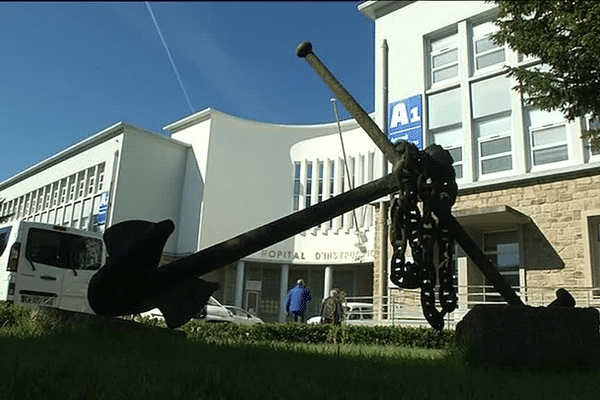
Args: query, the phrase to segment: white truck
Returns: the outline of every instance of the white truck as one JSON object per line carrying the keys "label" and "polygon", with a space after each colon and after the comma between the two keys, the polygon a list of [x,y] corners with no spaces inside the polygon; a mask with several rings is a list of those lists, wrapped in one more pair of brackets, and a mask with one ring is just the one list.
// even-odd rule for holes
{"label": "white truck", "polygon": [[9,301],[27,304],[36,304],[85,313],[94,314],[87,300],[87,289],[91,276],[105,263],[106,251],[101,234],[55,225],[20,220],[0,225],[0,301]]}

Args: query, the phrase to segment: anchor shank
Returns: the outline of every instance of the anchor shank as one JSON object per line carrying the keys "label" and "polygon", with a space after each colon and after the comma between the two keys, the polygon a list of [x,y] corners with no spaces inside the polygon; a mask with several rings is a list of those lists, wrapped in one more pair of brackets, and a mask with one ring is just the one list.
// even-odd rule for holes
{"label": "anchor shank", "polygon": [[[396,167],[402,160],[400,155],[395,150],[393,145],[386,136],[358,103],[312,51],[312,45],[308,42],[302,42],[295,51],[300,58],[305,58],[351,114],[383,153],[386,159]],[[522,301],[477,246],[458,222],[450,213],[446,214],[434,211],[437,217],[446,219],[458,243],[477,266],[494,287],[509,304],[522,305]]]}
{"label": "anchor shank", "polygon": [[399,183],[392,173],[386,176],[287,216],[207,248],[191,255],[175,261],[160,269],[169,270],[168,275],[177,277],[177,279],[183,281],[203,275],[236,261],[318,225],[344,213],[399,190]]}
{"label": "anchor shank", "polygon": [[303,42],[296,50],[298,56],[305,59],[321,77],[327,85],[364,130],[371,138],[379,149],[383,152],[387,160],[391,162],[394,166],[400,161],[400,157],[387,137],[359,104],[327,68],[323,63],[312,51],[312,45],[308,42]]}

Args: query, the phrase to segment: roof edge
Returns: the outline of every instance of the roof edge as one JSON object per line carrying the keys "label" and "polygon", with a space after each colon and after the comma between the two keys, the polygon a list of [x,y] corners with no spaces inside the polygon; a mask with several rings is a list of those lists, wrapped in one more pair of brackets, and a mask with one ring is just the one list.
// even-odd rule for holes
{"label": "roof edge", "polygon": [[364,1],[357,7],[360,12],[368,18],[373,21],[394,11],[404,7],[416,1],[371,1]]}
{"label": "roof edge", "polygon": [[[164,127],[163,130],[168,131],[172,134],[174,134],[184,129],[194,125],[211,119],[215,116],[217,116],[239,120],[247,123],[251,123],[274,127],[288,128],[319,129],[326,129],[332,127],[337,128],[337,121],[312,124],[282,124],[258,121],[229,114],[210,107],[203,110],[183,118]],[[352,118],[340,121],[340,123],[344,131],[355,129],[361,127],[355,119]],[[372,118],[374,117],[375,113],[374,112],[367,114]]]}
{"label": "roof edge", "polygon": [[22,171],[5,180],[0,183],[0,191],[23,180],[41,171],[59,163],[70,157],[122,133],[127,129],[133,129],[137,131],[153,133],[148,131],[126,123],[121,120],[95,134],[70,146]]}

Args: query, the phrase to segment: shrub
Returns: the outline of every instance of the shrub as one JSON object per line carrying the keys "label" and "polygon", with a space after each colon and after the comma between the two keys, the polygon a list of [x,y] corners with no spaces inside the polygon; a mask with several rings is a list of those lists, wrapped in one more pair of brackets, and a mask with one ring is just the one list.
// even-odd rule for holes
{"label": "shrub", "polygon": [[[454,330],[436,331],[430,328],[393,327],[389,326],[317,325],[294,323],[277,324],[269,323],[250,326],[232,323],[205,323],[193,320],[180,328],[189,339],[205,342],[225,343],[264,342],[316,344],[320,343],[335,344],[378,345],[391,345],[416,348],[441,349],[453,344],[455,340]],[[5,302],[0,302],[0,327],[4,334],[19,336],[37,336],[65,331],[86,331],[86,326],[91,330],[107,329],[100,326],[95,327],[94,323],[102,325],[101,321],[87,320],[79,324],[71,321],[58,318],[51,313]],[[137,322],[152,327],[152,332],[167,327],[161,319],[139,318]],[[128,332],[134,332],[136,329],[123,329]]]}
{"label": "shrub", "polygon": [[191,339],[213,342],[241,342],[245,341],[268,342],[274,341],[284,343],[328,343],[370,345],[392,345],[423,348],[440,349],[454,343],[454,331],[446,330],[438,332],[430,328],[392,327],[388,326],[314,325],[294,323],[280,324],[261,324],[249,326],[236,324],[208,324],[193,321],[181,327]]}

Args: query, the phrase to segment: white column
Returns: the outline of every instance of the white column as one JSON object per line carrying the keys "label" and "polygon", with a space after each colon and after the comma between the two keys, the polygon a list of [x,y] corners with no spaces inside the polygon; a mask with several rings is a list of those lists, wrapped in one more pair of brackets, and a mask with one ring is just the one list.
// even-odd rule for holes
{"label": "white column", "polygon": [[324,291],[323,298],[327,298],[328,297],[333,285],[333,270],[331,266],[326,266],[324,272]]}
{"label": "white column", "polygon": [[460,311],[466,313],[468,310],[468,284],[469,286],[468,277],[468,261],[467,257],[462,257],[456,256],[457,262],[458,286],[458,302]]}
{"label": "white column", "polygon": [[235,306],[242,307],[243,292],[244,282],[244,269],[245,263],[241,260],[237,262],[236,277]]}
{"label": "white column", "polygon": [[280,284],[280,297],[279,320],[280,323],[284,323],[286,320],[285,302],[286,300],[288,289],[287,291],[288,284],[289,270],[289,266],[290,265],[286,264],[281,265]]}

